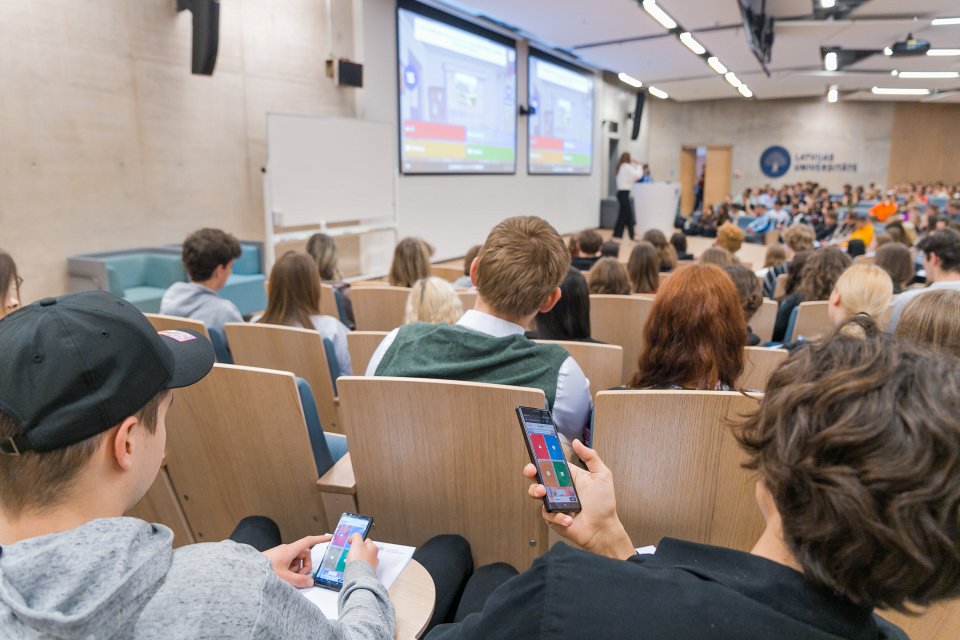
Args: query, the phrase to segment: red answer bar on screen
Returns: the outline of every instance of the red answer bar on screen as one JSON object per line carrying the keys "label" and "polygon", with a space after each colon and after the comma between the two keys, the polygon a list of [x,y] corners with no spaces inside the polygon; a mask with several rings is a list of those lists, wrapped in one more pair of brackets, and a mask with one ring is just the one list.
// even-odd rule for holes
{"label": "red answer bar on screen", "polygon": [[466,128],[462,126],[408,120],[404,122],[404,137],[412,139],[422,139],[443,140],[461,142],[466,142]]}
{"label": "red answer bar on screen", "polygon": [[549,137],[533,136],[530,140],[530,144],[531,148],[551,150],[562,150],[564,142],[563,139]]}

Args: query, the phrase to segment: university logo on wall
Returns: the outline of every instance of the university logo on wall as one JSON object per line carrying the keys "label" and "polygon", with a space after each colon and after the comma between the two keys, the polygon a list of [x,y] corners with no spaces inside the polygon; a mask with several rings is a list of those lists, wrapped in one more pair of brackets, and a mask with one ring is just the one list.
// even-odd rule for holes
{"label": "university logo on wall", "polygon": [[779,178],[786,174],[791,165],[791,158],[790,154],[783,146],[769,146],[761,155],[760,160],[760,167],[764,175],[770,178]]}

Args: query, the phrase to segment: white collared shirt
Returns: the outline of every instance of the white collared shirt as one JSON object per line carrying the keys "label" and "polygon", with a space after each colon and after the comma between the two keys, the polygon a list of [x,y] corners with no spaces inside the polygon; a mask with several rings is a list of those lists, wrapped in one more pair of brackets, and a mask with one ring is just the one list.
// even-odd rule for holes
{"label": "white collared shirt", "polygon": [[[568,356],[559,368],[554,406],[552,412],[559,433],[569,442],[576,438],[583,439],[583,430],[589,423],[592,410],[592,402],[588,380],[580,367],[573,358]],[[504,337],[517,334],[523,335],[525,330],[521,325],[472,309],[465,312],[456,325],[494,337]],[[383,340],[372,355],[365,373],[369,377],[374,376],[386,352],[392,344],[399,330],[394,328]]]}

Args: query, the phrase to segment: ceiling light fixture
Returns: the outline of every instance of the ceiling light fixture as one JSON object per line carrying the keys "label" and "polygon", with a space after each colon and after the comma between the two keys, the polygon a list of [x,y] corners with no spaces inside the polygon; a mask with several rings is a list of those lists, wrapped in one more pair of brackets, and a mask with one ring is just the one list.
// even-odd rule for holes
{"label": "ceiling light fixture", "polygon": [[719,58],[715,56],[710,56],[707,60],[708,65],[718,73],[718,74],[723,75],[727,73],[728,71],[727,67],[720,62]]}
{"label": "ceiling light fixture", "polygon": [[899,72],[897,71],[899,70],[892,70],[890,73],[891,76],[897,76]]}
{"label": "ceiling light fixture", "polygon": [[668,30],[672,30],[677,27],[677,23],[660,7],[656,4],[655,0],[643,0],[642,4],[647,13],[665,28]]}
{"label": "ceiling light fixture", "polygon": [[651,85],[648,89],[649,93],[660,99],[666,99],[670,96],[666,92]]}
{"label": "ceiling light fixture", "polygon": [[960,78],[960,72],[954,71],[944,71],[922,72],[903,71],[898,74],[901,79],[951,79]]}
{"label": "ceiling light fixture", "polygon": [[700,43],[695,40],[690,32],[683,32],[678,36],[681,42],[697,55],[702,55],[707,51]]}
{"label": "ceiling light fixture", "polygon": [[820,4],[822,8],[827,9],[835,8],[836,0],[821,0]]}
{"label": "ceiling light fixture", "polygon": [[619,80],[630,86],[637,88],[642,87],[642,82],[631,76],[621,71],[618,75]]}
{"label": "ceiling light fixture", "polygon": [[838,100],[838,89],[837,85],[832,85],[829,89],[827,95],[827,99],[828,103],[836,103]]}
{"label": "ceiling light fixture", "polygon": [[750,98],[754,95],[752,91],[748,88],[746,84],[741,84],[738,88],[738,90],[742,96],[746,98]]}
{"label": "ceiling light fixture", "polygon": [[960,17],[954,17],[950,18],[938,18],[931,20],[931,26],[939,26],[956,25],[960,25]]}
{"label": "ceiling light fixture", "polygon": [[929,49],[926,55],[931,56],[960,56],[960,49]]}
{"label": "ceiling light fixture", "polygon": [[884,56],[892,56],[893,52],[892,48],[888,47],[885,47],[882,51]]}
{"label": "ceiling light fixture", "polygon": [[883,88],[874,86],[870,91],[875,95],[905,95],[903,96],[911,95],[913,96],[928,95],[932,92],[928,89],[917,89],[895,88]]}
{"label": "ceiling light fixture", "polygon": [[739,88],[743,83],[733,72],[729,72],[724,75],[724,77],[729,84],[735,88]]}
{"label": "ceiling light fixture", "polygon": [[827,71],[836,71],[838,68],[838,56],[836,52],[830,51],[825,54],[824,59],[824,66]]}

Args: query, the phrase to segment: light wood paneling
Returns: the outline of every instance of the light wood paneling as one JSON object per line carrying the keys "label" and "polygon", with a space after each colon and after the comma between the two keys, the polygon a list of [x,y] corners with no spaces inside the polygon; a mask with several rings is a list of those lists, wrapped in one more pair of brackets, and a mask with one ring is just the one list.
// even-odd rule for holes
{"label": "light wood paneling", "polygon": [[403,324],[406,302],[410,292],[410,288],[387,286],[352,286],[351,291],[351,299],[358,330],[369,331],[389,331]]}
{"label": "light wood paneling", "polygon": [[595,294],[590,296],[590,316],[592,337],[601,342],[623,346],[623,366],[621,380],[624,385],[637,370],[640,353],[643,348],[643,329],[653,305],[653,298],[649,296],[628,296]]}
{"label": "light wood paneling", "polygon": [[744,369],[735,386],[739,389],[761,392],[765,391],[767,382],[773,372],[789,355],[788,350],[757,347],[746,347],[744,355]]}
{"label": "light wood paneling", "polygon": [[930,183],[938,180],[950,183],[960,182],[960,150],[957,146],[955,132],[960,131],[960,104],[929,104],[909,102],[898,102],[894,108],[888,180],[889,185],[904,182]]}
{"label": "light wood paneling", "polygon": [[352,367],[355,375],[364,375],[365,371],[374,352],[388,332],[384,331],[352,331],[347,335],[348,349],[350,354]]}
{"label": "light wood paneling", "polygon": [[828,314],[828,301],[812,301],[799,304],[792,340],[796,341],[801,336],[808,340],[814,339],[827,334],[833,330],[834,325]]}
{"label": "light wood paneling", "polygon": [[554,344],[562,347],[567,350],[584,372],[590,384],[591,396],[595,397],[597,393],[620,385],[623,367],[623,347],[615,345],[573,341],[536,340],[536,342],[547,344]]}
{"label": "light wood paneling", "polygon": [[778,309],[778,305],[776,301],[768,299],[764,299],[762,304],[753,317],[749,324],[754,334],[758,336],[764,342],[768,342],[772,340],[772,335]]}

